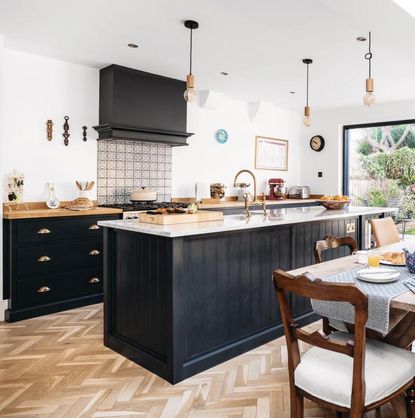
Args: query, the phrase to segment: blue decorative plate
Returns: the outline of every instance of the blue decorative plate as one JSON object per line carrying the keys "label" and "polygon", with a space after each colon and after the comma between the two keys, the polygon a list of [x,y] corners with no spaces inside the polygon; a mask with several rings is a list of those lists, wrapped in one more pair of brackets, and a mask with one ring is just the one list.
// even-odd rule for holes
{"label": "blue decorative plate", "polygon": [[228,134],[226,130],[224,129],[218,129],[215,134],[215,137],[218,143],[223,144],[227,142],[228,140]]}

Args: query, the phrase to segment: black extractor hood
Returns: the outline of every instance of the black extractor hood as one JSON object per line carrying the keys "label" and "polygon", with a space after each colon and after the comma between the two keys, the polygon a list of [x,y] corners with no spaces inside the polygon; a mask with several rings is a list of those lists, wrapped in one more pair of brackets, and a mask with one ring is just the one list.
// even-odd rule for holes
{"label": "black extractor hood", "polygon": [[99,133],[98,140],[124,139],[166,144],[173,146],[180,146],[187,145],[187,138],[194,134],[186,132],[187,118],[187,103],[182,96],[186,88],[186,82],[129,68],[116,65],[111,65],[100,70],[99,124],[93,128]]}

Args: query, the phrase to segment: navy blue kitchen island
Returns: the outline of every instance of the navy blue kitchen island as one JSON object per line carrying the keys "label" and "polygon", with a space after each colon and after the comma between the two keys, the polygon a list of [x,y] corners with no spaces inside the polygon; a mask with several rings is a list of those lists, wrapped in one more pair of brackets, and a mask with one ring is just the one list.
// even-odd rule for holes
{"label": "navy blue kitchen island", "polygon": [[[224,221],[162,226],[141,223],[136,220],[120,220],[99,222],[104,227],[104,307],[105,317],[104,340],[105,345],[172,383],[176,383],[229,359],[284,335],[270,276],[275,269],[291,270],[314,263],[313,243],[328,234],[339,236],[349,235],[356,239],[362,249],[365,240],[367,220],[391,211],[387,208],[371,208],[357,207],[331,212],[320,207],[277,209],[266,216],[256,214],[249,218],[244,215],[228,215]],[[306,324],[317,319],[308,301],[294,296],[291,301],[296,322]],[[338,258],[348,254],[344,248],[336,248],[327,259]]]}

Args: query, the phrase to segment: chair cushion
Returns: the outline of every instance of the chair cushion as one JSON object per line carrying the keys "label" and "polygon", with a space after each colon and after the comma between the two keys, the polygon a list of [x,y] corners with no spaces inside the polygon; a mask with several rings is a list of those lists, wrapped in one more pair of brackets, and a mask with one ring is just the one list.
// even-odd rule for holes
{"label": "chair cushion", "polygon": [[[301,361],[295,371],[295,382],[296,386],[308,393],[322,400],[345,407],[351,407],[353,358],[346,355],[334,352],[317,347],[312,347],[302,356]],[[390,395],[415,377],[415,354],[388,344],[373,340],[367,339],[365,369],[366,393],[365,405],[369,405]],[[332,339],[343,341],[353,340],[353,335],[341,332],[335,332],[330,335]]]}

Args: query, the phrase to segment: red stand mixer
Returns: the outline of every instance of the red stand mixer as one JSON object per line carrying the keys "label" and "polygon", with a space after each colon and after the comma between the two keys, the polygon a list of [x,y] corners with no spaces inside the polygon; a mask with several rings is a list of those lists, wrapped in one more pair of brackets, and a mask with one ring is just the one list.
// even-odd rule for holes
{"label": "red stand mixer", "polygon": [[280,200],[285,199],[287,190],[285,185],[285,181],[283,179],[279,178],[275,178],[273,179],[269,179],[268,183],[270,188],[269,195],[269,200]]}

